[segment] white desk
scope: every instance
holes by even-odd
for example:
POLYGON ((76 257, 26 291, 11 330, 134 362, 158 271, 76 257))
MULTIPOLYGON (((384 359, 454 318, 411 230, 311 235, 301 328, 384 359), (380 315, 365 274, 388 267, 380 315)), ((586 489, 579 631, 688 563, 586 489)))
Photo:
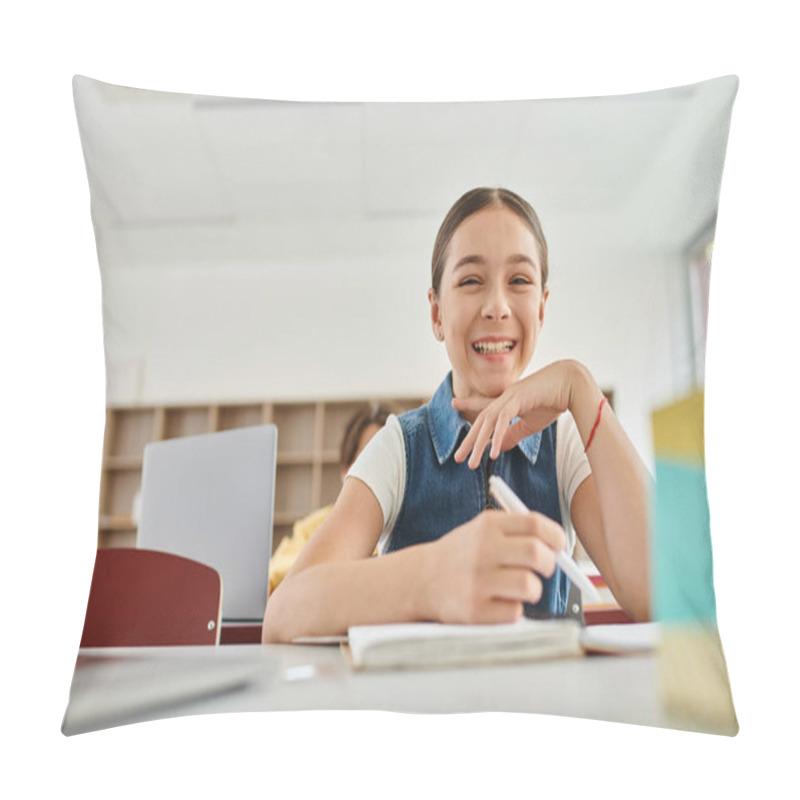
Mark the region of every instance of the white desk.
POLYGON ((70 704, 62 727, 65 735, 170 716, 246 711, 364 709, 427 713, 462 713, 484 711, 527 712, 702 731, 701 726, 666 715, 657 699, 655 655, 591 656, 508 666, 393 672, 351 672, 338 645, 232 645, 223 647, 184 647, 81 650, 72 686, 70 704))

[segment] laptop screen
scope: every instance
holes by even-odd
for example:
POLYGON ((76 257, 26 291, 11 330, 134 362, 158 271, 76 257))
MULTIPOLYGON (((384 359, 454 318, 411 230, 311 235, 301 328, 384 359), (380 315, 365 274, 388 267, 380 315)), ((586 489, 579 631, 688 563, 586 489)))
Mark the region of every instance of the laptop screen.
POLYGON ((165 551, 193 559, 214 568, 221 574, 223 591, 222 616, 224 621, 262 621, 267 599, 269 561, 272 547, 277 431, 275 425, 263 425, 215 433, 185 437, 148 444, 144 452, 140 514, 137 537, 137 547, 165 551))

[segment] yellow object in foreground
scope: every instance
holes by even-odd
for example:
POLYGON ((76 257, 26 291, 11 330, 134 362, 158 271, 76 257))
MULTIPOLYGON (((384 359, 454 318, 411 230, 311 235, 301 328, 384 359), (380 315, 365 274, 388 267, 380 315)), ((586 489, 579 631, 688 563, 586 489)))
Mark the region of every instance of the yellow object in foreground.
POLYGON ((735 736, 739 728, 734 708, 725 658, 716 625, 663 623, 661 629, 658 669, 659 691, 665 708, 676 715, 711 728, 715 732, 725 735, 735 736))
POLYGON ((652 415, 654 449, 658 458, 700 465, 704 465, 704 391, 696 391, 680 401, 654 411, 652 415))

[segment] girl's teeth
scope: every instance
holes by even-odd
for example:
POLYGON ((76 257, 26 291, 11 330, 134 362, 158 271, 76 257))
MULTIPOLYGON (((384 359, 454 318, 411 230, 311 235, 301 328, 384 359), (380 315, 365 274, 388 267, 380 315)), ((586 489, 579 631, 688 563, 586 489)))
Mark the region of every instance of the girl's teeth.
POLYGON ((509 341, 503 342, 477 342, 473 344, 473 348, 479 353, 501 353, 510 351, 513 347, 513 342, 509 341))

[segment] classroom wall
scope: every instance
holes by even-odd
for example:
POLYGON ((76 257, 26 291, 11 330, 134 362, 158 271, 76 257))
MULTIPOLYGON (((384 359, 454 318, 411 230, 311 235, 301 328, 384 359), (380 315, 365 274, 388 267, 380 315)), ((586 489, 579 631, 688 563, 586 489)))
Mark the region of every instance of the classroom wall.
POLYGON ((640 98, 535 104, 373 105, 257 104, 152 94, 77 81, 76 90, 103 281, 109 404, 303 400, 431 394, 448 368, 444 347, 431 337, 427 298, 431 249, 445 208, 468 188, 505 185, 534 202, 549 244, 551 298, 534 367, 568 356, 586 362, 602 388, 614 390, 615 408, 643 456, 650 457, 650 412, 690 390, 693 371, 684 251, 714 220, 734 81, 722 79, 640 98))
MULTIPOLYGON (((429 282, 428 254, 407 253, 395 256, 331 258, 324 264, 294 260, 292 264, 236 262, 222 266, 171 264, 116 266, 103 275, 108 402, 112 404, 198 403, 211 401, 240 402, 256 399, 292 400, 431 394, 448 368, 444 347, 431 336, 426 293, 429 282)), ((616 409, 640 453, 651 463, 649 411, 690 388, 689 329, 682 310, 683 275, 681 254, 603 253, 557 241, 551 240, 551 294, 534 368, 567 356, 586 362, 602 387, 614 390, 616 409)))

